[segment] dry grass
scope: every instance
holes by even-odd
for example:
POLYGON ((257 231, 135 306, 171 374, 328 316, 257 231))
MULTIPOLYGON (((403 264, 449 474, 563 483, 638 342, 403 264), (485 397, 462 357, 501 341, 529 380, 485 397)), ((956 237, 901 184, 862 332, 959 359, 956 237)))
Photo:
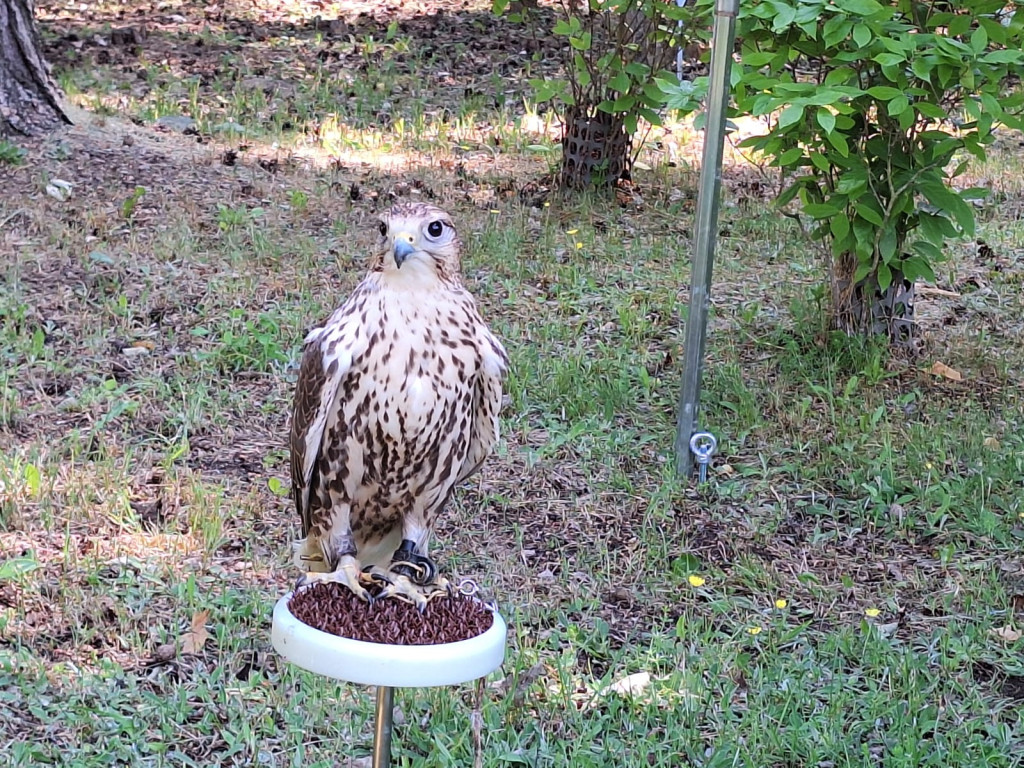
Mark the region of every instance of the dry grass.
MULTIPOLYGON (((692 146, 679 126, 649 152, 632 201, 562 200, 546 191, 551 126, 534 113, 472 100, 508 60, 502 48, 462 70, 427 52, 441 23, 413 13, 388 41, 388 10, 360 21, 354 5, 342 14, 362 31, 351 39, 320 39, 297 8, 273 17, 258 3, 242 13, 142 6, 136 19, 96 5, 85 25, 147 26, 137 45, 101 45, 82 30, 83 20, 51 5, 41 11, 74 102, 118 115, 78 109, 75 128, 30 145, 22 166, 0 166, 0 443, 0 550, 9 561, 0 585, 0 749, 11 764, 343 765, 367 751, 367 694, 285 668, 269 648, 269 608, 295 577, 286 554, 296 526, 287 498, 285 432, 298 343, 358 280, 378 210, 395 198, 426 197, 451 210, 470 245, 466 278, 514 357, 501 449, 457 497, 437 536, 446 569, 484 582, 513 626, 509 658, 485 703, 489 764, 632 765, 1020 764, 1021 644, 989 633, 1021 626, 1024 597, 1022 339, 1024 236, 1018 209, 1019 150, 1009 137, 978 177, 991 179, 1000 197, 983 214, 980 243, 954 245, 940 283, 920 304, 922 358, 898 360, 876 345, 834 337, 819 326, 816 260, 793 223, 766 210, 772 182, 739 161, 727 170, 706 385, 706 417, 723 444, 709 487, 689 489, 671 477, 671 446, 693 197, 692 146), (294 87, 261 96, 216 68, 222 57, 294 87), (633 701, 599 694, 609 681, 638 670, 652 674, 647 694, 633 701), (315 87, 357 61, 353 99, 339 104, 315 87), (203 610, 211 636, 197 655, 168 652, 203 610), (158 131, 151 121, 172 110, 198 119, 199 136, 158 131), (72 183, 73 196, 60 202, 43 191, 55 177, 72 183), (937 359, 964 373, 957 383, 927 372, 937 359), (246 139, 212 130, 223 118, 242 121, 246 139), (202 36, 204 44, 165 66, 161 57, 202 36), (377 123, 383 99, 401 106, 377 123), (71 25, 84 43, 66 48, 71 25)), ((456 765, 469 761, 468 705, 455 690, 403 692, 398 737, 402 765, 456 765)), ((482 43, 456 38, 479 58, 489 39, 520 36, 489 25, 482 43)), ((537 67, 552 66, 544 39, 537 67)))

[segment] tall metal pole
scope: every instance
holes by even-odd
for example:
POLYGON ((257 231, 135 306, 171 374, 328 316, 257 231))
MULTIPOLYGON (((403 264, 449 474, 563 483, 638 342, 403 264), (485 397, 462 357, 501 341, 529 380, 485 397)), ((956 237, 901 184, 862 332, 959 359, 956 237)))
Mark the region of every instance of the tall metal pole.
POLYGON ((376 691, 376 697, 374 735, 372 758, 372 768, 389 768, 390 764, 393 724, 394 698, 394 688, 389 686, 377 686, 376 691))
POLYGON ((724 139, 736 18, 739 8, 739 0, 716 0, 704 137, 703 155, 697 207, 689 309, 686 330, 682 388, 679 405, 675 446, 677 472, 688 476, 694 469, 694 456, 689 445, 691 436, 698 429, 700 387, 703 368, 713 260, 716 239, 724 139))

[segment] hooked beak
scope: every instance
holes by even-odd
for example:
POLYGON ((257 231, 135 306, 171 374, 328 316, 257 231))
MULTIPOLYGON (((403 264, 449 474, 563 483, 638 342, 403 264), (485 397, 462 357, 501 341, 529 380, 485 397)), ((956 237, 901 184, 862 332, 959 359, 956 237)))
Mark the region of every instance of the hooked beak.
POLYGON ((413 244, 413 236, 406 234, 400 234, 395 237, 393 248, 393 253, 396 266, 400 269, 404 261, 412 254, 417 250, 413 244))

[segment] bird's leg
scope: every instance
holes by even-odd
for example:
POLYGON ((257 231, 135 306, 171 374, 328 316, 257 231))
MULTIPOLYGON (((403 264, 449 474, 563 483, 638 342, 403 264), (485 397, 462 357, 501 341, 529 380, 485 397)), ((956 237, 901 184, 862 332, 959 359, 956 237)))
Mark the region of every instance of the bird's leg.
POLYGON ((415 543, 409 539, 403 539, 402 544, 394 554, 387 572, 376 567, 369 572, 374 579, 383 584, 383 590, 377 599, 393 596, 411 603, 422 611, 428 602, 436 597, 453 594, 450 582, 438 573, 437 565, 427 556, 417 552, 415 543))
POLYGON ((391 571, 408 577, 413 583, 422 586, 432 583, 437 575, 437 565, 428 557, 417 553, 414 542, 404 538, 399 548, 393 555, 390 567, 391 571))
POLYGON ((356 550, 354 539, 349 535, 340 537, 331 553, 325 553, 327 561, 333 563, 333 568, 327 572, 315 571, 308 571, 300 576, 296 584, 296 588, 318 582, 336 582, 345 585, 358 597, 368 602, 372 602, 373 598, 364 585, 372 584, 375 580, 368 575, 364 573, 356 557, 356 550))

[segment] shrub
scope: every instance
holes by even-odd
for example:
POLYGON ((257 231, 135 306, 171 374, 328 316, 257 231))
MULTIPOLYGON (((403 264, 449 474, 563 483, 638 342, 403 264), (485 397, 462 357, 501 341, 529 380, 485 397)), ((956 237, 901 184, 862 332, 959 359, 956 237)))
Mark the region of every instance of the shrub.
POLYGON ((982 159, 999 125, 1018 127, 1024 95, 1006 90, 1012 79, 1023 74, 1024 11, 1006 12, 1003 0, 898 1, 883 3, 873 0, 753 0, 743 4, 738 26, 742 61, 736 76, 736 112, 767 118, 768 132, 743 141, 784 171, 792 182, 777 201, 783 205, 798 197, 814 226, 811 234, 828 247, 833 323, 846 332, 888 333, 895 342, 913 336, 913 288, 916 278, 932 279, 947 239, 974 233, 973 201, 986 190, 956 188, 955 181, 967 168, 966 154, 982 159))
MULTIPOLYGON (((531 80, 539 102, 552 101, 564 105, 560 183, 565 189, 609 185, 629 176, 634 139, 642 120, 652 125, 661 124, 660 110, 666 108, 688 114, 699 106, 706 82, 679 82, 677 75, 669 70, 679 49, 707 34, 696 20, 709 21, 711 0, 690 1, 682 9, 672 0, 590 0, 586 2, 560 0, 552 32, 568 42, 563 51, 566 77, 531 80)), ((510 0, 494 0, 493 10, 500 14, 509 12, 510 0)), ((523 20, 528 10, 520 3, 509 16, 512 20, 523 20)))

